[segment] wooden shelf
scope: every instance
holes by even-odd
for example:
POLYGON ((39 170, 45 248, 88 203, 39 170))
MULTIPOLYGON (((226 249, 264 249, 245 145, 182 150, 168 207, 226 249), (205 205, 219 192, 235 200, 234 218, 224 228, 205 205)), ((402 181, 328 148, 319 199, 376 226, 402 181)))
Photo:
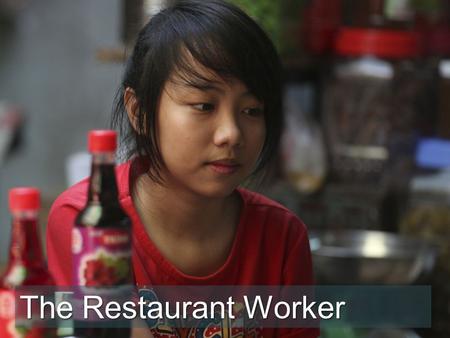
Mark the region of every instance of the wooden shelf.
POLYGON ((127 57, 127 50, 125 46, 117 46, 115 47, 110 47, 100 48, 96 50, 96 54, 95 56, 97 60, 103 63, 123 63, 126 61, 127 57))

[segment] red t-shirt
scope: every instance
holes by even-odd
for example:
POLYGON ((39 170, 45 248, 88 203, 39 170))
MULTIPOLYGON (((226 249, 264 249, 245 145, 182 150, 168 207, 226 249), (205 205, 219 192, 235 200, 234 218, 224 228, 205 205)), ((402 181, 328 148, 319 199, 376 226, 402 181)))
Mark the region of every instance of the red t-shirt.
MULTIPOLYGON (((116 171, 120 203, 132 220, 133 228, 133 255, 132 259, 136 285, 140 286, 159 285, 308 285, 313 284, 311 256, 306 227, 294 214, 279 204, 259 194, 241 188, 237 188, 242 200, 242 207, 240 217, 231 251, 224 265, 211 275, 200 277, 189 276, 179 270, 161 254, 147 233, 134 206, 131 194, 131 188, 140 170, 133 160, 117 167, 116 171)), ((47 251, 49 268, 58 285, 70 286, 72 272, 71 233, 76 215, 85 205, 87 196, 88 180, 86 179, 71 187, 57 198, 50 211, 47 230, 47 251)), ((296 337, 315 338, 319 336, 319 329, 279 329, 277 330, 263 330, 263 337, 296 337)), ((153 332, 154 337, 179 337, 175 331, 173 335, 158 335, 158 332, 153 332)))

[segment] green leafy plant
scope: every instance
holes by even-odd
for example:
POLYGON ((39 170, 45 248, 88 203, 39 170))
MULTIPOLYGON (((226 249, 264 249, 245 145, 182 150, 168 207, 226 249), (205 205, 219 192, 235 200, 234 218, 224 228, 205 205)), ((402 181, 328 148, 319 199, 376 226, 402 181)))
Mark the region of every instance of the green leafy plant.
POLYGON ((280 1, 268 0, 231 0, 231 2, 235 4, 241 8, 250 16, 263 27, 270 37, 274 43, 276 47, 280 50, 281 46, 281 9, 280 1))

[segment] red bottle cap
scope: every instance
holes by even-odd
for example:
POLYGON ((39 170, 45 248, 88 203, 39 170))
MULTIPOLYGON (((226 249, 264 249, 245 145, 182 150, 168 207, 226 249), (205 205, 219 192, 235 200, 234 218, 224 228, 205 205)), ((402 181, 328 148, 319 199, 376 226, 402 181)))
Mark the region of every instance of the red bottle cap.
POLYGON ((40 207, 40 193, 39 189, 32 187, 16 187, 18 188, 13 188, 9 190, 9 207, 11 211, 37 211, 40 207))
POLYGON ((88 135, 88 148, 91 153, 106 152, 115 152, 117 147, 117 133, 112 130, 91 130, 88 135))
POLYGON ((335 43, 335 50, 339 55, 350 56, 356 56, 371 55, 383 58, 393 59, 412 58, 419 56, 421 52, 420 39, 417 33, 388 29, 346 28, 344 27, 339 30, 335 43))

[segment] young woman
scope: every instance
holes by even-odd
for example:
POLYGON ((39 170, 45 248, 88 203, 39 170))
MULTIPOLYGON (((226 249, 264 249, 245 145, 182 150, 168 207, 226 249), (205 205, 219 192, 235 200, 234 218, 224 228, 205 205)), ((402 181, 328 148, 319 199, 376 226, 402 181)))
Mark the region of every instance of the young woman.
MULTIPOLYGON (((239 187, 246 180, 261 173, 276 151, 282 127, 280 70, 280 62, 273 45, 261 28, 241 10, 223 0, 195 1, 181 0, 153 17, 139 34, 133 53, 129 59, 114 111, 113 120, 122 133, 128 152, 128 161, 116 168, 120 202, 133 221, 133 267, 137 286, 160 285, 307 285, 312 283, 311 257, 305 225, 287 209, 263 196, 239 187)), ((50 214, 47 235, 49 266, 58 284, 70 285, 71 276, 70 234, 76 214, 85 205, 87 184, 86 179, 66 191, 55 201, 50 214)), ((260 337, 318 337, 317 329, 258 330, 260 337)), ((179 337, 181 332, 162 333, 154 326, 151 333, 156 337, 179 337)))

